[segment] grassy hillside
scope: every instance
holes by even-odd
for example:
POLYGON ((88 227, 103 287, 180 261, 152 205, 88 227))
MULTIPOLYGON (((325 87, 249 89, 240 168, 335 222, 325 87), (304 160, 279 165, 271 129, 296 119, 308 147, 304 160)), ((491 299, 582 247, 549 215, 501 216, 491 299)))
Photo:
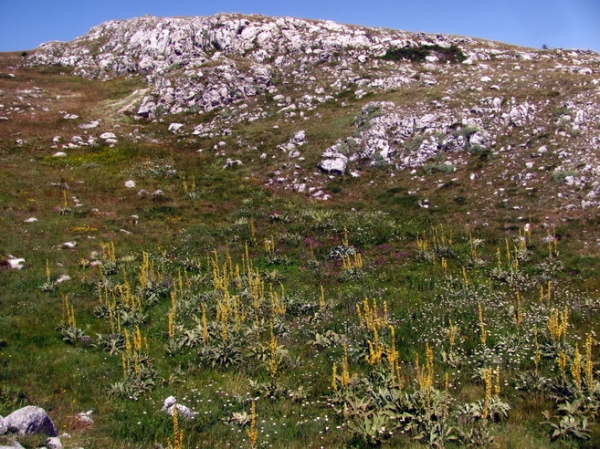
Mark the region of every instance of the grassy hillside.
MULTIPOLYGON (((21 54, 1 54, 0 63, 0 169, 0 258, 25 258, 22 270, 10 269, 6 261, 0 269, 0 416, 30 403, 47 409, 67 448, 326 447, 448 447, 551 448, 600 446, 600 381, 597 333, 600 298, 598 293, 597 218, 594 211, 562 208, 577 195, 562 182, 570 173, 554 171, 560 162, 556 133, 516 129, 487 151, 464 152, 451 170, 443 157, 415 170, 394 171, 391 166, 360 165, 360 176, 322 174, 315 169, 325 148, 356 133, 361 111, 371 101, 393 101, 409 110, 443 100, 459 109, 473 103, 467 88, 444 100, 461 68, 438 74, 436 87, 413 85, 360 97, 346 91, 318 105, 311 115, 284 117, 273 98, 249 98, 244 103, 267 113, 260 121, 236 121, 232 107, 147 121, 117 111, 137 100, 145 85, 137 76, 97 82, 74 76, 64 67, 24 67, 21 54), (300 129, 307 131, 302 166, 271 156, 300 129), (518 176, 533 151, 543 145, 552 147, 537 178, 525 187, 518 176), (231 132, 204 137, 166 131, 170 121, 190 127, 213 122, 231 132), (331 197, 325 202, 285 188, 290 179, 306 177, 331 197), (193 420, 173 419, 160 409, 170 395, 197 413, 193 420), (498 150, 511 144, 524 148, 509 158, 498 150), (93 425, 82 421, 78 414, 92 409, 93 425), (116 144, 98 137, 105 132, 116 133, 116 144), (227 158, 243 162, 225 169, 227 158), (80 127, 98 120, 96 128, 80 127)), ((562 98, 587 95, 590 89, 565 73, 553 73, 531 86, 530 80, 515 81, 506 95, 545 103, 541 122, 553 123, 564 114, 562 98)), ((298 85, 280 82, 279 93, 293 95, 298 85)), ((39 447, 44 438, 21 438, 24 447, 39 447)), ((546 63, 522 63, 529 75, 546 63)), ((500 72, 503 60, 488 62, 500 72)))

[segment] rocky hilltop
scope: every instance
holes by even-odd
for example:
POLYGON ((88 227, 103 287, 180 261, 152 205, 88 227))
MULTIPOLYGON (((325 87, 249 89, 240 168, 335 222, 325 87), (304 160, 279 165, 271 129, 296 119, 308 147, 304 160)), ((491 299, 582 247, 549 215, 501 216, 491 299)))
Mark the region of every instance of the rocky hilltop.
MULTIPOLYGON (((351 174, 358 177, 364 165, 388 167, 393 170, 412 170, 416 181, 423 178, 417 168, 448 173, 459 171, 472 182, 491 178, 484 165, 472 163, 474 154, 482 160, 501 159, 502 172, 493 174, 526 189, 539 189, 539 182, 553 181, 565 187, 554 199, 566 209, 597 208, 600 189, 600 162, 597 151, 600 140, 600 56, 594 52, 577 50, 535 50, 475 39, 344 25, 326 21, 221 14, 209 17, 173 18, 144 17, 103 23, 71 43, 53 42, 44 44, 27 60, 30 65, 55 65, 73 68, 76 75, 101 80, 124 76, 142 76, 148 88, 135 91, 123 111, 140 119, 166 121, 174 134, 211 138, 230 135, 234 127, 277 116, 285 123, 296 123, 296 129, 273 148, 250 145, 247 149, 260 151, 260 158, 278 158, 284 163, 269 183, 327 198, 327 178, 314 173, 315 165, 306 166, 304 150, 308 147, 322 155, 318 167, 326 174, 351 174), (303 145, 311 141, 310 122, 319 120, 323 103, 339 106, 339 114, 351 113, 347 106, 361 106, 354 118, 354 125, 323 149, 303 145), (222 113, 208 115, 217 108, 222 113)), ((228 165, 243 162, 229 158, 228 165)), ((494 193, 501 198, 503 190, 494 193)))

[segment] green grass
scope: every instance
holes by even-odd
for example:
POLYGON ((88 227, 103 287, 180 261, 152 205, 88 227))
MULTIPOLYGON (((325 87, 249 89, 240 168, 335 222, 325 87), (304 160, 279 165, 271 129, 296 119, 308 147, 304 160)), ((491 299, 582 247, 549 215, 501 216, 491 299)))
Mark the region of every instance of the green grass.
MULTIPOLYGON (((165 123, 150 123, 114 116, 113 107, 142 85, 136 78, 99 83, 62 74, 66 69, 18 69, 16 79, 0 77, 5 103, 17 101, 14 86, 38 85, 44 90, 38 101, 52 110, 13 119, 0 132, 0 257, 25 257, 23 271, 0 269, 0 415, 27 404, 45 407, 59 429, 73 435, 62 444, 97 449, 153 448, 173 437, 172 420, 159 408, 170 394, 199 413, 194 420, 183 424, 185 447, 250 447, 246 429, 231 422, 234 413, 248 413, 255 398, 259 447, 426 447, 428 437, 436 437, 434 422, 444 422, 460 442, 445 441, 448 447, 463 447, 487 435, 498 448, 593 447, 599 445, 598 387, 578 389, 572 370, 576 347, 587 363, 584 346, 588 334, 598 331, 598 255, 579 238, 594 242, 598 220, 581 217, 565 218, 556 229, 557 247, 542 242, 550 230, 543 228, 556 209, 541 189, 529 190, 498 178, 504 169, 492 149, 467 155, 466 165, 450 166, 435 162, 414 174, 360 165, 361 177, 312 175, 323 149, 357 132, 356 118, 368 100, 390 100, 409 107, 445 98, 448 86, 441 84, 425 89, 416 85, 358 99, 349 90, 314 109, 305 119, 277 117, 274 103, 267 119, 235 125, 230 136, 199 139, 167 133, 165 123), (294 162, 269 157, 301 128, 307 132, 302 165, 333 197, 326 203, 266 185, 275 172, 294 173, 294 162), (115 383, 138 383, 134 370, 124 375, 121 356, 129 351, 105 352, 97 334, 110 334, 124 320, 120 333, 135 333, 137 324, 146 341, 140 351, 154 370, 147 390, 123 395, 115 394, 115 383), (119 124, 117 145, 69 149, 65 158, 52 158, 51 139, 60 134, 66 141, 79 132, 78 124, 99 118, 107 125, 119 124), (500 369, 502 384, 498 399, 511 407, 508 415, 486 420, 461 410, 487 397, 480 368, 500 369), (557 424, 562 405, 576 398, 586 405, 572 415, 589 417, 589 440, 567 433, 553 442, 543 411, 549 411, 557 424), (65 343, 64 299, 72 305, 77 329, 88 337, 65 343), (565 309, 569 311, 567 334, 556 341, 547 326, 550 316, 565 309), (366 299, 381 323, 370 327, 361 322, 356 310, 366 299), (428 347, 433 351, 432 390, 420 386, 428 347), (340 377, 346 351, 350 383, 332 388, 333 365, 340 377), (332 249, 352 246, 363 260, 331 258, 332 249), (100 316, 99 300, 117 302, 119 319, 100 316), (403 388, 391 377, 392 344, 397 348, 403 388), (152 284, 139 284, 144 254, 148 253, 152 284), (93 409, 95 426, 83 428, 73 416, 93 409), (468 173, 485 170, 493 185, 469 183, 468 173), (48 263, 50 282, 67 273, 72 279, 42 292, 48 263), (366 360, 378 340, 383 346, 382 362, 371 364, 366 360), (76 124, 58 117, 59 109, 83 116, 76 124), (441 391, 443 401, 418 399, 423 391, 441 391), (226 157, 242 159, 243 167, 223 169, 226 157), (251 278, 262 282, 262 289, 248 281, 246 253, 253 267, 251 278), (518 244, 528 222, 534 230, 523 247, 518 244), (535 367, 535 334, 545 354, 535 367), (569 365, 562 376, 556 366, 562 351, 569 365), (371 434, 365 420, 392 430, 371 434), (227 322, 229 353, 223 349, 223 321, 227 322), (223 139, 225 155, 216 156, 211 149, 223 139), (456 325, 457 339, 451 348, 447 332, 456 325), (103 249, 111 242, 116 250, 114 262, 103 249), (128 305, 127 286, 141 309, 128 305), (173 313, 172 292, 176 308, 170 337, 168 315, 173 313), (85 264, 95 260, 105 263, 105 271, 85 264), (128 178, 137 181, 135 190, 123 186, 128 178), (444 402, 446 416, 431 410, 444 402), (23 146, 15 146, 16 132, 26 140, 23 146), (204 324, 208 325, 209 342, 202 341, 204 324), (503 187, 506 195, 494 197, 494 190, 503 187), (228 269, 226 288, 219 285, 228 269), (268 346, 276 337, 277 353, 268 346), (540 301, 540 290, 551 297, 540 301), (59 214, 66 205, 72 213, 59 214), (74 240, 74 249, 62 246, 74 240)), ((547 98, 549 115, 561 113, 562 94, 580 92, 583 87, 567 85, 567 75, 552 73, 539 90, 545 97, 558 81, 561 93, 547 98)), ((172 117, 189 128, 203 121, 228 120, 228 109, 172 117)), ((520 100, 533 93, 521 79, 506 88, 520 100)), ((471 100, 474 93, 462 90, 448 101, 452 107, 471 100)), ((417 137, 404 146, 414 151, 421 143, 417 137)), ((28 448, 40 443, 33 437, 21 441, 28 448)), ((592 361, 598 363, 598 345, 594 341, 592 361)), ((295 86, 281 86, 282 91, 293 96, 295 86)), ((3 67, 16 63, 7 55, 3 67)), ((560 189, 559 179, 547 189, 560 189)))

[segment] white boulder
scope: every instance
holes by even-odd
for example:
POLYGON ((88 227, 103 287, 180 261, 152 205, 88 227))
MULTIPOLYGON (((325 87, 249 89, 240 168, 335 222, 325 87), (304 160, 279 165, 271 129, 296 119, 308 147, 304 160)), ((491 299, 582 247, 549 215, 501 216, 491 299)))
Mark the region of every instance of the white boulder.
POLYGON ((57 435, 56 427, 44 409, 36 406, 27 406, 13 412, 4 418, 5 427, 9 433, 16 433, 19 435, 29 435, 35 433, 43 433, 51 437, 56 437, 57 435))

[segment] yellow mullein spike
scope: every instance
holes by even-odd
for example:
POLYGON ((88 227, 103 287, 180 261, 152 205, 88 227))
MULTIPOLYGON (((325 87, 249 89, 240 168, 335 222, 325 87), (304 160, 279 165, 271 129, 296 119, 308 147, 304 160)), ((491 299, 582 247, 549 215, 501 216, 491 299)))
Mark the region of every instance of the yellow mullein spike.
POLYGON ((348 349, 346 344, 344 344, 344 356, 342 362, 342 369, 341 382, 342 388, 344 388, 349 385, 350 377, 348 366, 348 349))
POLYGON ((523 318, 522 305, 521 296, 519 292, 517 292, 516 295, 514 307, 514 315, 515 323, 517 327, 520 327, 523 318))
POLYGON ((593 373, 594 375, 593 367, 592 354, 593 338, 591 334, 588 334, 585 345, 586 349, 586 357, 585 370, 586 384, 588 393, 592 392, 593 388, 593 373))
POLYGON ((575 349, 575 353, 572 361, 571 368, 571 373, 573 378, 573 382, 578 392, 581 393, 582 389, 582 383, 581 370, 582 360, 578 344, 576 344, 575 349))
POLYGON ((494 394, 497 396, 499 396, 501 392, 501 383, 500 366, 498 366, 496 370, 496 378, 494 388, 494 394))
POLYGON ((269 373, 272 380, 276 377, 278 369, 277 356, 276 357, 278 345, 273 330, 273 322, 271 322, 271 336, 269 346, 270 352, 269 369, 269 373))
POLYGON ((493 371, 490 367, 483 370, 484 375, 485 393, 484 404, 482 414, 482 419, 487 419, 489 415, 489 407, 492 395, 493 381, 493 371))
POLYGON ((139 326, 136 325, 136 331, 134 335, 134 347, 137 352, 140 352, 142 348, 142 343, 143 341, 141 333, 139 326))
POLYGON ((431 386, 433 382, 434 372, 434 366, 433 361, 434 357, 433 355, 433 351, 428 342, 426 344, 426 352, 427 372, 430 380, 429 382, 431 386))
POLYGON ((175 334, 174 319, 174 314, 175 313, 172 312, 168 313, 168 335, 169 339, 172 339, 173 338, 175 334))
POLYGON ((487 340, 487 332, 483 316, 483 310, 480 302, 478 305, 479 324, 480 330, 480 341, 482 345, 485 345, 487 340))
POLYGON ((319 307, 321 311, 322 310, 325 308, 325 296, 324 289, 323 285, 320 285, 319 307))
POLYGON ((51 272, 50 271, 48 259, 46 259, 45 270, 46 278, 48 285, 51 281, 50 276, 51 276, 51 272))
POLYGON ((332 373, 332 381, 331 385, 332 389, 333 392, 337 392, 338 388, 337 387, 337 364, 335 363, 333 364, 332 373))
POLYGON ((251 417, 250 428, 246 430, 251 445, 251 449, 257 449, 258 431, 256 425, 256 418, 257 418, 255 401, 252 401, 251 410, 251 417))
POLYGON ((566 376, 565 375, 565 371, 567 363, 567 357, 566 352, 562 351, 558 354, 558 358, 557 363, 562 377, 566 376))

